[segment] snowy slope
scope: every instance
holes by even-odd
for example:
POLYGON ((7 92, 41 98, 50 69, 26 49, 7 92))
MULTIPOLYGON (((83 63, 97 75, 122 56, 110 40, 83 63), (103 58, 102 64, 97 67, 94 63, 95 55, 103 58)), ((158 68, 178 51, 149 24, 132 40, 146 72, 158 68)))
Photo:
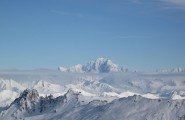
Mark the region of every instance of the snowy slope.
POLYGON ((39 93, 42 97, 43 96, 47 95, 52 94, 52 95, 58 97, 56 96, 63 95, 66 91, 66 87, 61 85, 55 84, 42 80, 38 81, 30 88, 36 89, 39 93))
POLYGON ((83 73, 103 73, 116 72, 120 72, 127 71, 127 69, 124 69, 113 63, 110 59, 104 58, 99 58, 94 61, 92 61, 84 65, 78 64, 69 68, 59 67, 59 69, 58 67, 59 71, 64 72, 68 72, 83 73))
POLYGON ((24 120, 53 120, 107 120, 136 120, 134 119, 141 120, 185 120, 185 100, 180 100, 158 99, 153 100, 141 97, 136 95, 125 98, 121 98, 113 101, 109 103, 105 101, 96 100, 89 102, 84 103, 86 100, 78 93, 69 90, 64 96, 60 96, 56 98, 51 97, 53 96, 43 97, 40 98, 36 90, 25 90, 20 96, 20 97, 15 100, 7 109, 0 112, 0 120, 15 120, 19 119, 24 120))
POLYGON ((8 105, 14 100, 16 99, 14 98, 17 98, 20 93, 21 92, 25 89, 27 88, 25 87, 19 83, 13 80, 0 79, 0 107, 4 107, 8 105))
POLYGON ((19 83, 13 80, 4 79, 0 79, 0 90, 8 90, 17 91, 21 91, 25 89, 25 87, 24 87, 19 83))
POLYGON ((100 95, 105 92, 116 92, 120 91, 118 90, 115 88, 114 88, 111 86, 105 83, 102 83, 98 81, 90 80, 91 81, 85 80, 87 81, 81 82, 78 84, 71 84, 67 85, 68 88, 79 89, 81 89, 85 91, 96 95, 100 95))
POLYGON ((11 104, 11 102, 15 100, 15 97, 16 99, 19 95, 19 93, 17 92, 15 92, 11 90, 4 90, 0 91, 0 107, 4 107, 11 104))

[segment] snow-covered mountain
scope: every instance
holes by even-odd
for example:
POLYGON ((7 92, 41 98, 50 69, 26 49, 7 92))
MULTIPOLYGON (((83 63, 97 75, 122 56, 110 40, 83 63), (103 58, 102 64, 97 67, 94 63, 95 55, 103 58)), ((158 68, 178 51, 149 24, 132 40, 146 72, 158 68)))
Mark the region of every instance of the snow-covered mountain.
POLYGON ((20 93, 21 92, 25 89, 27 88, 25 87, 19 83, 13 80, 9 80, 5 79, 4 81, 4 79, 0 79, 0 107, 3 107, 9 105, 14 99, 15 101, 16 96, 17 98, 20 93))
POLYGON ((47 120, 88 120, 114 120, 112 119, 121 120, 160 120, 185 120, 185 100, 178 100, 160 99, 156 99, 152 100, 135 95, 130 97, 117 99, 111 102, 103 101, 99 100, 95 100, 88 102, 81 94, 74 91, 70 89, 64 96, 60 96, 54 99, 52 96, 43 97, 39 97, 37 90, 29 90, 27 89, 8 107, 0 109, 0 119, 3 120, 47 120))
POLYGON ((22 91, 26 88, 24 87, 19 83, 13 80, 4 79, 0 79, 0 90, 11 90, 15 92, 18 91, 22 91))
POLYGON ((72 119, 93 119, 98 119, 102 120, 107 119, 124 119, 122 120, 143 119, 151 120, 160 119, 174 119, 181 120, 185 119, 184 115, 185 85, 185 73, 183 72, 152 73, 130 72, 111 72, 104 74, 99 73, 93 74, 94 73, 79 74, 68 72, 62 72, 55 70, 29 70, 25 71, 21 70, 5 70, 7 71, 0 70, 0 120, 7 120, 22 119, 29 120, 34 119, 39 120, 48 119, 46 120, 55 119, 69 120, 72 119), (114 111, 120 111, 120 114, 119 114, 114 111), (36 90, 29 90, 34 89, 36 90))
POLYGON ((41 80, 33 82, 32 84, 28 83, 25 82, 25 83, 14 81, 16 80, 11 80, 1 79, 0 82, 0 107, 3 107, 8 105, 14 100, 15 100, 16 96, 17 98, 18 96, 21 92, 27 88, 36 89, 37 89, 41 96, 50 95, 48 94, 53 94, 53 96, 57 96, 62 95, 65 93, 65 89, 66 89, 64 86, 50 83, 46 81, 41 80), (63 93, 61 92, 59 91, 63 91, 63 93))
POLYGON ((112 100, 118 98, 131 96, 135 94, 140 95, 144 97, 154 99, 162 97, 173 99, 185 99, 185 76, 184 72, 180 73, 153 73, 149 74, 149 73, 120 72, 116 72, 104 74, 75 74, 67 72, 51 71, 43 70, 45 71, 36 70, 38 71, 0 71, 0 108, 9 105, 21 92, 27 88, 32 89, 37 89, 40 96, 44 96, 52 94, 55 98, 66 93, 68 89, 72 88, 75 92, 81 92, 82 95, 90 97, 93 99, 107 99, 112 100), (172 97, 172 91, 176 91, 174 95, 172 97))
POLYGON ((74 120, 72 119, 81 120, 110 120, 114 119, 121 120, 165 120, 185 120, 185 69, 181 68, 177 68, 172 70, 165 70, 151 73, 135 72, 128 72, 128 69, 124 69, 115 64, 111 60, 104 58, 99 58, 84 65, 79 64, 68 68, 60 67, 59 70, 38 69, 32 70, 0 70, 0 120, 18 120, 16 119, 25 120, 45 120, 43 119, 52 120, 74 120))
POLYGON ((32 89, 36 89, 39 93, 40 96, 44 96, 52 94, 55 97, 59 97, 57 96, 64 95, 67 91, 67 90, 72 88, 73 90, 77 92, 81 92, 81 94, 85 96, 98 97, 102 96, 104 93, 105 92, 115 92, 115 88, 114 88, 109 85, 105 83, 100 83, 97 81, 85 81, 81 83, 77 84, 71 84, 65 85, 57 84, 42 80, 36 81, 35 80, 32 84, 25 82, 26 83, 21 83, 14 80, 2 80, 4 79, 0 80, 0 86, 4 86, 0 88, 0 107, 3 107, 9 105, 23 90, 27 88, 32 89))
POLYGON ((41 96, 46 96, 44 95, 52 94, 53 96, 62 95, 66 92, 66 87, 64 86, 52 83, 42 80, 37 81, 34 85, 33 83, 33 86, 30 88, 35 89, 39 92, 41 96))
POLYGON ((104 58, 99 58, 95 60, 83 65, 79 64, 76 65, 69 68, 59 67, 58 70, 62 72, 68 72, 83 73, 103 73, 118 72, 124 72, 128 71, 128 69, 124 69, 121 67, 120 67, 112 62, 110 59, 104 58))
MULTIPOLYGON (((103 120, 115 119, 122 120, 131 120, 136 119, 141 120, 145 119, 150 120, 165 119, 169 120, 173 119, 181 120, 185 119, 184 109, 185 97, 185 73, 183 72, 152 73, 130 72, 110 72, 105 74, 101 74, 102 72, 99 67, 95 67, 94 70, 89 73, 83 74, 76 74, 69 72, 62 72, 55 70, 39 70, 21 71, 23 70, 0 71, 0 120, 12 120, 16 119, 25 120, 45 120, 43 119, 52 120, 70 120, 74 119, 81 120, 86 120, 90 119, 103 120), (96 69, 96 74, 91 74, 95 71, 96 69), (119 114, 116 112, 119 111, 119 114)), ((115 67, 119 70, 121 68, 115 67)), ((97 62, 92 62, 93 64, 97 62)))
POLYGON ((158 70, 156 70, 156 72, 167 73, 180 73, 185 72, 185 68, 177 67, 179 68, 174 68, 170 70, 166 69, 158 70))

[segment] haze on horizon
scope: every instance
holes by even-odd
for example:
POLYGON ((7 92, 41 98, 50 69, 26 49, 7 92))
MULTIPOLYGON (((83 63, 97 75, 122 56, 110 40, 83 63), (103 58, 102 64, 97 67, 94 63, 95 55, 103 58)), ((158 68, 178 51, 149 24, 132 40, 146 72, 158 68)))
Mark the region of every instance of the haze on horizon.
POLYGON ((0 69, 23 69, 46 68, 56 69, 60 66, 69 67, 78 63, 83 64, 100 57, 104 57, 110 59, 117 64, 132 69, 144 70, 145 71, 159 69, 169 69, 179 67, 185 67, 185 7, 185 2, 182 0, 158 0, 154 1, 128 0, 106 0, 57 0, 53 1, 49 0, 37 0, 27 1, 21 0, 17 1, 9 0, 1 0, 0 3, 0 55, 0 69))

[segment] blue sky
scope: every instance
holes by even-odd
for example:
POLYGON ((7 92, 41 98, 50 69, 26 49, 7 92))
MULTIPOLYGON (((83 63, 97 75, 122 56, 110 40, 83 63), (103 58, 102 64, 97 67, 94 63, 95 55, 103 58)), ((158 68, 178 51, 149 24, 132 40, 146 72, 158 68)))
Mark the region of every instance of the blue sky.
POLYGON ((185 67, 185 4, 184 0, 157 0, 153 1, 143 0, 28 0, 0 0, 0 69, 23 69, 46 68, 50 68, 55 69, 59 66, 63 66, 68 67, 81 62, 82 64, 100 57, 105 57, 111 59, 113 62, 131 69, 145 70, 143 71, 167 68, 168 69, 176 67, 185 67))

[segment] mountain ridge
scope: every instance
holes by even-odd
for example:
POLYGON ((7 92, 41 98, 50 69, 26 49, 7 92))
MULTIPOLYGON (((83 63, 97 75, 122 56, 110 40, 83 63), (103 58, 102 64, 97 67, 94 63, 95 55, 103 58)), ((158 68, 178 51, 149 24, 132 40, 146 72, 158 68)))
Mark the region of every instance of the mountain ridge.
POLYGON ((139 95, 130 96, 126 98, 121 98, 113 100, 115 101, 110 102, 98 100, 93 100, 82 105, 84 99, 79 99, 81 98, 80 93, 74 92, 71 88, 64 96, 60 96, 56 98, 53 98, 52 95, 44 97, 38 97, 38 93, 35 89, 31 90, 27 89, 8 107, 0 111, 0 120, 9 120, 7 119, 15 120, 19 119, 22 120, 31 120, 35 119, 40 120, 46 120, 44 119, 51 120, 55 119, 58 120, 73 120, 74 118, 77 120, 110 120, 114 119, 121 120, 134 120, 132 119, 143 120, 145 119, 150 120, 156 120, 160 119, 175 120, 173 119, 184 120, 185 118, 185 100, 171 100, 162 98, 158 99, 148 99, 143 97, 139 95), (24 105, 31 105, 26 108, 24 105), (20 104, 23 100, 25 104, 20 104), (25 103, 29 101, 31 103, 25 103))

